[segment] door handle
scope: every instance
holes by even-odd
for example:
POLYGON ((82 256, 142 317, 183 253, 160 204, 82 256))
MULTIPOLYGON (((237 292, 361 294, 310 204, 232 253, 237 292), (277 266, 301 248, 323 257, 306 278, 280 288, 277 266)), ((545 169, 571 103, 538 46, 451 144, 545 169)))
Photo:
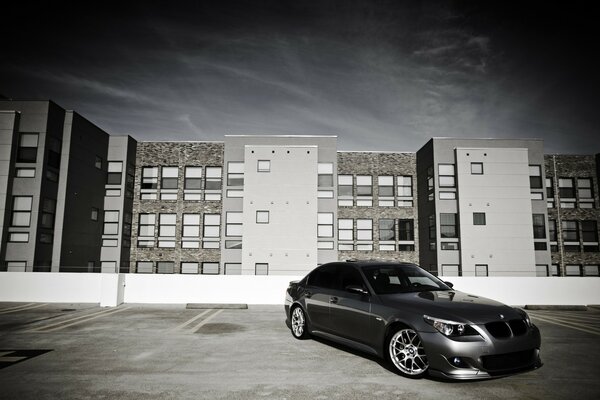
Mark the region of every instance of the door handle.
POLYGON ((337 298, 339 297, 332 296, 334 297, 330 297, 329 302, 333 304, 337 304, 339 299, 337 298))
POLYGON ((304 295, 306 298, 310 298, 312 295, 313 294, 309 291, 305 291, 304 294, 304 295))

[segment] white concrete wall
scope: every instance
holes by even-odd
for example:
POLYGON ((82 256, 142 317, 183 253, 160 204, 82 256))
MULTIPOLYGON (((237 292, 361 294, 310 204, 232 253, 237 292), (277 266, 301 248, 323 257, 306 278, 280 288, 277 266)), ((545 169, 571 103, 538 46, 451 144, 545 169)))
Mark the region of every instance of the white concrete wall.
MULTIPOLYGON (((297 276, 249 276, 110 274, 0 272, 0 302, 89 303, 98 303, 102 306, 114 306, 123 302, 130 303, 184 304, 189 303, 234 303, 283 305, 287 286, 291 280, 302 279, 297 276)), ((579 277, 453 277, 449 279, 457 290, 494 299, 510 305, 579 305, 600 304, 600 278, 579 277)))

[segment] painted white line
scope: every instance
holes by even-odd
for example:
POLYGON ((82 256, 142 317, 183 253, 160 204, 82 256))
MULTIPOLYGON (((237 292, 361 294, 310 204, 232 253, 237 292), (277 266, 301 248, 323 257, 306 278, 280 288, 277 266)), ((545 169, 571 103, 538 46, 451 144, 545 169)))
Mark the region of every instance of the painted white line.
POLYGON ((211 311, 213 311, 211 308, 200 313, 194 317, 174 328, 170 328, 168 331, 173 331, 180 330, 205 315, 211 311))
MULTIPOLYGON (((107 310, 101 310, 77 317, 71 318, 54 323, 35 328, 23 331, 24 332, 35 332, 51 330, 55 327, 60 326, 64 324, 67 324, 73 321, 86 320, 91 318, 95 318, 96 316, 100 316, 117 311, 113 309, 109 309, 107 310)), ((128 309, 130 307, 124 307, 116 310, 120 311, 124 309, 128 309)))
POLYGON ((16 307, 0 310, 0 314, 5 314, 17 312, 25 310, 33 309, 41 307, 47 305, 47 303, 30 303, 28 304, 16 307))
POLYGON ((539 312, 529 313, 527 314, 538 315, 544 317, 556 318, 565 319, 570 319, 582 322, 590 321, 591 322, 596 322, 600 323, 600 315, 596 316, 571 314, 566 315, 553 313, 537 313, 539 312))
POLYGON ((10 362, 12 363, 20 361, 29 358, 27 357, 12 357, 8 356, 6 357, 0 357, 0 362, 10 362))
POLYGON ((109 315, 111 315, 128 309, 131 307, 124 307, 122 308, 115 309, 102 314, 97 314, 89 318, 62 325, 52 328, 48 329, 44 329, 43 332, 52 332, 66 328, 75 325, 93 320, 99 318, 109 315))
POLYGON ((222 312, 223 312, 222 308, 221 310, 219 310, 214 313, 200 322, 200 323, 190 330, 191 333, 194 333, 205 324, 212 319, 222 312))
POLYGON ((594 330, 598 330, 600 333, 600 327, 597 327, 591 324, 586 324, 585 321, 574 321, 557 317, 553 317, 543 316, 540 318, 544 318, 549 320, 558 321, 576 326, 585 327, 583 328, 594 330))
POLYGON ((532 318, 536 319, 556 325, 557 325, 588 333, 600 336, 600 331, 596 330, 594 330, 586 329, 574 326, 572 324, 568 324, 562 323, 557 321, 544 318, 537 316, 532 316, 532 318))

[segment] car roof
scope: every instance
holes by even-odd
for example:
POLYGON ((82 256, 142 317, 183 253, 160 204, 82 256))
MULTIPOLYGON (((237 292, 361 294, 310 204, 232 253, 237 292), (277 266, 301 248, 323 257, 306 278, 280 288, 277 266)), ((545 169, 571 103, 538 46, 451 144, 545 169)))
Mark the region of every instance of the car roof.
POLYGON ((360 268, 370 266, 415 266, 416 264, 408 262, 392 261, 365 260, 346 260, 348 261, 331 262, 333 263, 324 264, 322 265, 335 264, 343 264, 355 266, 360 268))

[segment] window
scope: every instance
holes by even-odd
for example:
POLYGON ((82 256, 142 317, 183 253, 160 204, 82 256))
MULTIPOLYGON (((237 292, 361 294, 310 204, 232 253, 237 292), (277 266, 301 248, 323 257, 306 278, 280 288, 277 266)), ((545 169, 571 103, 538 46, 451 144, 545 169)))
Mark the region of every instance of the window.
POLYGON ((414 220, 410 219, 398 219, 399 229, 399 241, 415 241, 414 234, 414 220))
POLYGON ((367 175, 357 175, 356 179, 357 187, 357 199, 356 206, 373 206, 371 197, 373 193, 372 184, 372 177, 367 175))
POLYGON ((225 248, 228 249, 242 249, 242 241, 240 240, 226 240, 225 243, 225 248))
POLYGON ((562 231, 563 241, 568 242, 579 242, 578 221, 573 221, 563 220, 562 223, 562 231))
MULTIPOLYGON (((436 239, 436 231, 435 214, 434 216, 433 214, 428 217, 428 223, 429 239, 436 239)), ((449 215, 453 215, 455 214, 451 214, 449 215)))
POLYGON ((475 267, 475 276, 488 276, 488 265, 486 264, 476 264, 475 267))
POLYGON ((324 237, 327 238, 333 237, 333 221, 334 213, 318 213, 317 218, 318 216, 317 227, 317 236, 320 238, 324 237))
POLYGON ((123 163, 120 161, 108 161, 107 184, 110 185, 120 185, 122 180, 122 173, 123 163))
POLYGON ((549 240, 552 242, 556 242, 557 240, 556 220, 550 220, 548 221, 549 229, 549 240))
POLYGON ((459 242, 441 242, 440 245, 441 250, 459 250, 460 248, 459 242))
POLYGON ((242 274, 241 263, 225 263, 225 272, 224 270, 225 275, 240 275, 242 274))
POLYGON ((199 263, 197 262, 181 262, 180 267, 182 275, 183 274, 198 274, 199 270, 199 263))
POLYGON ((38 144, 39 134, 35 133, 20 133, 19 144, 17 151, 17 162, 22 163, 35 163, 37 159, 37 150, 38 144))
POLYGON ((545 226, 545 215, 543 214, 533 214, 533 233, 534 239, 545 239, 546 237, 545 226))
POLYGON ((439 199, 442 200, 455 200, 456 198, 456 192, 440 191, 439 194, 439 199))
POLYGON ((379 197, 393 197, 394 195, 394 187, 393 183, 394 177, 392 176, 378 176, 378 193, 379 197))
POLYGON ((102 163, 103 161, 101 157, 97 156, 95 156, 95 160, 94 164, 95 168, 100 169, 101 171, 102 167, 102 163))
POLYGON ((99 213, 99 209, 94 207, 92 207, 91 212, 90 218, 94 221, 98 221, 99 213))
POLYGON ((370 241, 373 239, 372 234, 372 219, 357 219, 357 240, 362 241, 370 241))
POLYGON ((158 181, 158 167, 142 167, 142 178, 141 189, 157 189, 158 181))
POLYGON ((539 242, 534 242, 534 250, 543 250, 543 251, 547 250, 547 243, 544 241, 537 241, 539 242))
POLYGON ((178 167, 162 167, 161 172, 161 189, 178 189, 178 167))
POLYGON ((257 210, 256 213, 256 223, 259 224, 267 224, 269 223, 270 213, 269 211, 265 210, 257 210))
POLYGON ((15 172, 16 177, 21 178, 34 178, 35 176, 35 168, 16 168, 15 172))
POLYGON ((271 163, 270 160, 258 160, 257 163, 257 172, 270 172, 270 167, 271 163))
POLYGON ((29 241, 29 233, 25 232, 10 232, 9 235, 8 241, 11 242, 18 242, 25 243, 29 241))
POLYGON ((318 187, 333 187, 333 163, 318 163, 318 187))
POLYGON ((341 241, 353 241, 353 220, 351 219, 338 219, 338 240, 341 241))
POLYGON ((43 198, 42 207, 41 222, 40 224, 42 228, 52 229, 54 226, 55 215, 56 209, 56 200, 47 198, 43 198))
POLYGON ((379 241, 396 241, 395 224, 395 219, 379 219, 379 241))
POLYGON ((60 140, 48 135, 48 142, 47 146, 48 150, 47 157, 47 165, 56 169, 60 168, 61 152, 62 145, 60 140))
MULTIPOLYGON (((202 265, 202 274, 210 274, 212 275, 219 274, 219 263, 217 262, 203 262, 202 265)), ((241 263, 240 265, 240 274, 241 272, 241 263)))
POLYGON ((545 182, 546 186, 547 207, 550 208, 554 208, 555 206, 554 192, 553 179, 551 178, 546 178, 545 182))
POLYGON ((412 195, 413 197, 412 180, 412 176, 397 176, 397 196, 399 197, 398 202, 398 207, 413 207, 412 195))
POLYGON ((457 219, 457 214, 453 213, 440 213, 440 232, 442 238, 458 238, 457 219))
POLYGON ((473 215, 473 225, 486 225, 486 214, 484 213, 478 212, 474 212, 473 215))
POLYGON ((317 269, 310 274, 308 280, 308 285, 313 286, 325 288, 334 288, 336 281, 336 271, 338 268, 336 264, 323 266, 317 269))
POLYGON ((228 162, 228 166, 227 183, 228 186, 233 186, 240 187, 244 185, 244 162, 228 162))
POLYGON ((479 162, 471 162, 471 174, 474 175, 479 175, 483 174, 483 163, 479 162))
POLYGON ((203 225, 203 248, 219 248, 220 231, 220 224, 221 218, 220 214, 204 214, 203 225))
POLYGON ((584 265, 583 268, 584 276, 600 276, 599 271, 599 265, 584 265))
POLYGON ((575 198, 575 195, 574 182, 573 178, 559 178, 559 196, 562 198, 575 198))
POLYGON ((138 261, 136 264, 137 273, 153 273, 153 262, 151 261, 138 261))
POLYGON ((456 187, 454 164, 438 164, 439 184, 440 187, 456 187))
POLYGON ((108 210, 104 212, 104 223, 103 234, 108 235, 117 235, 118 233, 119 211, 108 210))
POLYGON ((155 234, 156 214, 142 213, 139 216, 139 229, 138 236, 154 236, 155 234))
POLYGON ((542 181, 541 166, 539 165, 529 165, 529 170, 530 188, 535 189, 542 189, 542 181))
POLYGON ((268 275, 268 263, 255 263, 255 275, 268 275))
POLYGON ((434 167, 430 166, 427 169, 427 177, 428 197, 428 201, 433 201, 434 197, 434 175, 433 168, 434 167))
POLYGON ((537 265, 536 266, 536 276, 539 277, 545 277, 549 276, 549 272, 548 265, 543 264, 539 264, 537 265))
POLYGON ((577 182, 579 202, 579 208, 594 208, 594 201, 593 197, 594 197, 593 191, 592 180, 591 178, 578 178, 577 182))
POLYGON ((18 227, 29 227, 31 222, 32 200, 33 198, 30 196, 13 196, 13 202, 11 222, 11 226, 18 227))
POLYGON ((353 179, 352 175, 338 175, 338 206, 353 206, 353 199, 352 201, 353 193, 353 179))
POLYGON ((583 248, 584 252, 599 252, 597 222, 594 220, 589 220, 587 221, 581 221, 582 227, 583 248))
POLYGON ((581 276, 581 266, 579 265, 566 265, 565 268, 565 276, 581 276))
POLYGON ((226 230, 225 235, 231 237, 242 236, 242 212, 226 212, 226 230))
POLYGON ((441 267, 442 276, 460 276, 460 267, 459 265, 451 264, 443 264, 441 267))
POLYGON ((157 264, 157 273, 166 274, 170 274, 174 273, 174 262, 170 261, 158 261, 157 264))
POLYGON ((184 189, 189 190, 200 190, 202 187, 202 167, 190 166, 185 168, 184 189))
POLYGON ((182 216, 182 239, 181 248, 199 248, 200 226, 200 217, 201 217, 199 213, 184 213, 182 216))
POLYGON ((159 214, 159 237, 176 237, 176 214, 172 213, 167 214, 159 214))
MULTIPOLYGON (((222 187, 222 167, 206 167, 205 189, 211 191, 220 191, 222 187)), ((205 193, 205 200, 210 201, 220 201, 221 197, 220 193, 205 193)))
POLYGON ((116 239, 102 239, 102 247, 118 247, 118 240, 116 239))

